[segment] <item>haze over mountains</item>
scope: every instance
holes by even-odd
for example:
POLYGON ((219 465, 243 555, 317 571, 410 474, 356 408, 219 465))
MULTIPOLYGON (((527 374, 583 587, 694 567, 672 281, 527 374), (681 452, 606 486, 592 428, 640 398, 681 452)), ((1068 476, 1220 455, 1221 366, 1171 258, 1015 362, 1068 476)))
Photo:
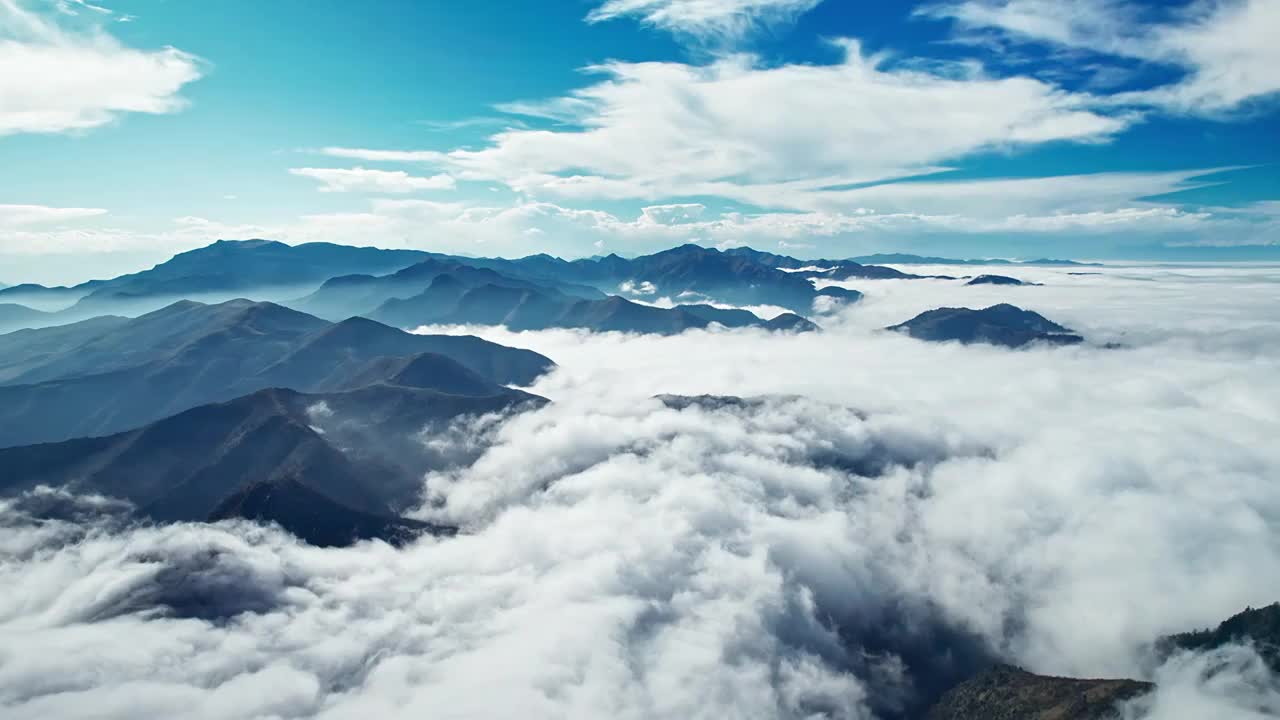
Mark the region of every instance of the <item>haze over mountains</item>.
POLYGON ((815 299, 841 292, 839 300, 852 303, 858 297, 843 288, 818 288, 813 281, 922 278, 893 268, 842 260, 806 260, 743 248, 721 251, 690 244, 629 260, 616 255, 569 261, 541 254, 518 259, 468 258, 417 251, 312 243, 294 246, 265 240, 225 241, 181 254, 149 270, 68 287, 21 285, 0 289, 0 331, 70 323, 104 315, 134 316, 157 310, 179 299, 219 302, 244 296, 273 301, 334 321, 360 315, 406 328, 427 324, 494 324, 520 329, 571 327, 591 330, 671 333, 715 322, 730 327, 758 327, 766 329, 814 329, 799 318, 812 318, 815 299), (778 307, 796 315, 779 321, 737 313, 712 316, 708 304, 724 307, 778 307), (661 299, 668 305, 657 307, 643 305, 661 299))

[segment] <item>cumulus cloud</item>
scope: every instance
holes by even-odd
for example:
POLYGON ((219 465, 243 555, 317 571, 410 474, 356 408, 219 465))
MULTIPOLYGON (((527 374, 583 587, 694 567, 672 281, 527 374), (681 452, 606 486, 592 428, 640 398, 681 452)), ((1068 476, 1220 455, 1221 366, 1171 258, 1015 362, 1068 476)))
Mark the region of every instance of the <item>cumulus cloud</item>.
POLYGON ((702 39, 730 40, 739 38, 757 29, 791 21, 816 6, 822 0, 607 0, 587 14, 587 22, 599 22, 622 17, 634 17, 644 23, 667 31, 702 39))
POLYGON ((1182 112, 1221 113, 1280 91, 1280 82, 1273 70, 1280 62, 1280 53, 1270 31, 1280 23, 1280 5, 1272 0, 1196 0, 1162 18, 1150 20, 1151 9, 1125 0, 1089 0, 1085 2, 1058 3, 1047 0, 967 0, 934 5, 924 13, 953 18, 965 29, 994 29, 1011 38, 1034 41, 1180 67, 1186 72, 1181 80, 1147 89, 1117 94, 1110 99, 1115 102, 1154 105, 1182 112))
POLYGON ((1243 717, 1274 697, 1275 679, 1243 648, 1174 658, 1154 669, 1147 645, 1156 635, 1213 624, 1244 607, 1280 598, 1276 432, 1280 429, 1280 324, 1272 311, 1274 268, 1120 268, 1078 277, 1051 268, 1018 268, 1044 287, 967 287, 948 281, 864 282, 865 301, 825 318, 823 333, 782 337, 754 331, 693 331, 672 337, 482 329, 481 335, 548 353, 560 367, 532 388, 555 402, 515 417, 474 419, 424 440, 470 461, 426 476, 420 517, 462 524, 462 535, 396 549, 377 543, 323 550, 304 546, 277 532, 240 523, 123 530, 34 521, 0 506, 0 580, 25 592, 0 595, 0 706, 7 717, 414 717, 444 709, 457 716, 886 718, 913 711, 958 664, 996 657, 1040 672, 1145 677, 1162 682, 1161 691, 1128 709, 1131 718, 1243 717), (875 329, 937 304, 986 304, 1011 300, 1075 327, 1097 342, 1123 338, 1126 350, 1091 346, 1023 351, 924 343, 875 329), (655 399, 658 393, 754 395, 747 401, 655 399))
POLYGON ((178 95, 182 88, 202 75, 201 63, 197 57, 177 49, 144 50, 126 47, 96 24, 93 16, 101 16, 100 8, 84 3, 61 5, 77 15, 78 27, 65 26, 70 18, 38 13, 18 0, 0 1, 0 98, 0 136, 17 133, 51 133, 84 130, 105 124, 125 113, 167 114, 181 110, 187 103, 178 95))
POLYGON ((290 174, 313 179, 321 183, 320 192, 364 192, 402 194, 425 190, 453 189, 457 186, 454 178, 446 174, 439 174, 427 177, 410 175, 404 171, 391 171, 361 168, 290 168, 290 174))
POLYGON ((939 163, 984 150, 1025 146, 1054 141, 1099 142, 1128 126, 1128 117, 1101 115, 1087 108, 1088 99, 1030 78, 988 78, 979 71, 964 78, 885 66, 883 57, 866 55, 855 40, 842 40, 843 61, 832 65, 767 65, 752 55, 729 55, 702 67, 674 62, 608 63, 591 69, 606 79, 545 103, 520 105, 524 112, 556 116, 574 126, 563 130, 513 129, 494 134, 488 147, 450 151, 447 163, 468 178, 501 182, 520 192, 571 197, 656 199, 677 196, 719 196, 771 208, 802 191, 929 172, 939 163))

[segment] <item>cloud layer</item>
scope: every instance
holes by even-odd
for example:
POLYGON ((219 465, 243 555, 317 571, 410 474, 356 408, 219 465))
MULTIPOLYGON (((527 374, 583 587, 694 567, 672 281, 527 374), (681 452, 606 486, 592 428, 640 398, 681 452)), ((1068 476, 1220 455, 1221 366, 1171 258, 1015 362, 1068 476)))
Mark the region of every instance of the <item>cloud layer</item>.
POLYGON ((126 717, 177 714, 224 718, 469 716, 889 718, 927 694, 940 648, 956 657, 994 655, 1041 672, 1157 677, 1166 684, 1132 718, 1246 717, 1247 708, 1276 701, 1275 681, 1244 647, 1228 650, 1229 664, 1191 655, 1154 670, 1144 645, 1160 633, 1212 624, 1240 609, 1280 598, 1280 494, 1276 493, 1280 331, 1270 301, 1280 277, 1255 269, 1181 270, 1126 268, 1084 277, 1047 269, 1019 269, 1044 287, 972 287, 944 281, 864 282, 865 304, 825 319, 825 333, 789 337, 750 332, 692 332, 669 338, 486 331, 490 337, 552 354, 561 368, 533 389, 556 401, 542 410, 427 437, 437 451, 475 456, 475 463, 427 477, 422 517, 460 522, 464 535, 398 550, 371 543, 344 550, 309 549, 270 531, 237 524, 122 530, 30 521, 14 504, 0 510, 0 580, 25 592, 0 597, 0 704, 8 717, 126 717), (1128 349, 1085 347, 1017 352, 917 342, 873 329, 939 303, 978 305, 1013 301, 1074 326, 1094 341, 1125 340, 1128 349), (661 392, 765 396, 753 402, 661 402, 661 392))

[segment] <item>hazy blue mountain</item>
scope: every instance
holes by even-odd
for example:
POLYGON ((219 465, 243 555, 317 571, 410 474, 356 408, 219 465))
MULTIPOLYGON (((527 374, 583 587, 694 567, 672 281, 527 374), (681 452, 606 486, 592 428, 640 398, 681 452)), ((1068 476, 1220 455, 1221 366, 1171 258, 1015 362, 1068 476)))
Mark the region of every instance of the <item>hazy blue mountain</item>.
POLYGON ((924 276, 904 272, 891 267, 875 265, 864 265, 849 261, 816 261, 815 265, 826 269, 821 270, 805 271, 798 273, 808 278, 842 281, 853 279, 872 279, 876 280, 891 279, 955 279, 949 276, 924 276))
POLYGON ((100 285, 102 281, 91 281, 73 287, 61 286, 50 287, 31 283, 19 284, 0 289, 0 302, 19 304, 43 311, 50 312, 61 310, 73 304, 91 292, 100 285))
MULTIPOLYGON (((457 274, 439 275, 427 290, 412 298, 390 300, 371 314, 374 319, 390 324, 409 327, 432 323, 502 325, 515 330, 531 330, 551 328, 577 328, 597 331, 672 334, 717 323, 730 327, 755 327, 770 328, 770 324, 747 310, 722 309, 700 304, 661 308, 640 304, 615 295, 596 300, 570 296, 555 290, 507 284, 471 286, 457 274)), ((789 324, 788 329, 816 329, 812 324, 798 317, 802 322, 781 321, 777 327, 789 324)))
MULTIPOLYGON (((142 315, 179 298, 215 302, 248 294, 267 299, 287 298, 289 289, 311 293, 287 303, 297 309, 331 320, 362 314, 370 315, 397 301, 408 301, 427 291, 438 276, 450 274, 469 287, 491 285, 592 300, 618 294, 639 298, 650 294, 697 303, 712 301, 735 305, 774 305, 807 315, 817 294, 809 279, 813 274, 783 272, 814 262, 739 247, 725 252, 690 244, 630 259, 614 255, 569 261, 543 254, 519 258, 474 258, 406 250, 386 250, 317 243, 292 246, 268 240, 222 241, 180 254, 148 270, 62 289, 30 285, 0 290, 0 302, 15 302, 38 310, 57 311, 47 324, 64 324, 103 314, 142 315)), ((817 261, 831 264, 823 277, 834 279, 915 277, 897 270, 842 261, 817 261)))
POLYGON ((394 519, 395 511, 416 502, 428 457, 424 453, 411 462, 398 453, 389 458, 387 451, 408 448, 417 431, 465 415, 512 409, 541 400, 521 392, 498 389, 491 395, 472 397, 401 385, 394 379, 342 393, 303 394, 274 387, 226 402, 197 407, 130 431, 109 436, 0 449, 0 493, 14 494, 43 484, 128 500, 142 517, 164 522, 212 520, 236 514, 253 519, 274 520, 315 543, 339 545, 342 538, 382 536, 375 532, 423 528, 394 519))
POLYGON ((851 258, 852 261, 864 264, 922 264, 945 265, 1001 265, 1012 264, 1012 261, 1003 259, 960 259, 930 256, 923 256, 906 253, 877 253, 851 258))
POLYGON ((1075 266, 1101 266, 1101 263, 1084 263, 1071 260, 1054 259, 1046 258, 1023 261, 993 258, 987 259, 961 259, 931 256, 923 256, 907 253, 878 253, 850 258, 854 262, 866 264, 917 264, 940 265, 1014 265, 1075 266))
POLYGON ((1103 263, 1088 263, 1062 259, 1041 258, 1033 260, 1023 261, 1019 264, 1029 265, 1046 266, 1070 266, 1093 267, 1102 267, 1103 263))
POLYGON ((15 303, 0 303, 0 333, 6 333, 11 331, 43 324, 51 313, 34 309, 15 303))
POLYGON ((354 315, 368 315, 392 301, 409 299, 420 295, 432 287, 439 278, 446 276, 460 288, 475 287, 486 285, 543 291, 593 299, 603 298, 604 294, 591 287, 548 279, 535 282, 526 278, 509 276, 487 267, 476 267, 454 259, 432 257, 394 273, 378 277, 367 275, 345 275, 330 279, 313 293, 289 305, 321 317, 337 319, 354 315))
POLYGON ((292 246, 269 240, 222 241, 183 253, 149 269, 104 280, 97 280, 70 287, 47 287, 29 284, 0 290, 0 302, 14 302, 57 313, 43 320, 48 324, 63 324, 105 314, 138 315, 158 309, 179 298, 216 302, 250 294, 271 299, 293 296, 315 287, 334 276, 357 273, 382 274, 394 272, 427 257, 423 252, 319 243, 292 246))
POLYGON ((360 317, 335 324, 276 305, 241 300, 212 305, 183 301, 136 319, 110 323, 106 330, 92 323, 80 323, 78 333, 61 327, 0 336, 0 370, 8 363, 8 376, 0 386, 0 447, 119 432, 199 405, 227 400, 268 387, 286 387, 302 391, 334 391, 373 381, 377 367, 386 372, 416 370, 418 377, 439 380, 429 388, 459 394, 492 394, 507 384, 527 385, 554 365, 549 359, 530 351, 510 348, 470 336, 413 335, 360 317), (12 361, 27 348, 44 348, 39 363, 12 361), (416 357, 417 366, 400 366, 386 358, 416 357))
POLYGON ((31 330, 19 330, 0 336, 0 384, 51 361, 66 352, 129 322, 128 318, 112 316, 104 316, 71 324, 31 330))
POLYGON ((360 540, 379 539, 394 545, 405 544, 425 534, 452 536, 457 528, 431 524, 408 518, 360 511, 341 504, 313 489, 295 475, 250 483, 226 498, 208 515, 209 522, 237 518, 276 524, 308 543, 322 547, 344 546, 360 540))
POLYGON ((1035 312, 1024 310, 1008 304, 999 304, 978 310, 963 308, 943 308, 927 311, 905 322, 886 329, 905 333, 917 339, 937 342, 954 341, 965 343, 985 343, 1014 348, 1037 342, 1062 345, 1082 343, 1083 338, 1064 327, 1052 322, 1035 312))
POLYGON ((319 283, 337 275, 359 273, 379 274, 396 271, 422 260, 424 253, 411 250, 392 250, 325 243, 310 243, 293 246, 269 240, 221 241, 208 246, 181 253, 151 269, 106 280, 85 297, 87 301, 146 296, 174 297, 209 292, 233 292, 262 287, 286 287, 319 283))
POLYGON ((768 256, 778 259, 776 263, 766 260, 768 255, 744 248, 725 251, 688 244, 649 255, 627 258, 614 255, 569 261, 546 255, 537 255, 513 260, 488 258, 462 258, 443 256, 476 267, 488 268, 509 276, 544 284, 548 281, 590 286, 610 295, 621 294, 636 297, 651 294, 681 300, 687 297, 692 301, 711 300, 734 305, 776 305, 801 313, 810 313, 816 292, 805 278, 778 269, 800 262, 783 256, 768 256))
POLYGON ((1039 283, 1026 282, 1013 277, 991 274, 983 274, 975 277, 964 284, 969 285, 996 285, 1019 286, 1027 286, 1036 285, 1039 283))

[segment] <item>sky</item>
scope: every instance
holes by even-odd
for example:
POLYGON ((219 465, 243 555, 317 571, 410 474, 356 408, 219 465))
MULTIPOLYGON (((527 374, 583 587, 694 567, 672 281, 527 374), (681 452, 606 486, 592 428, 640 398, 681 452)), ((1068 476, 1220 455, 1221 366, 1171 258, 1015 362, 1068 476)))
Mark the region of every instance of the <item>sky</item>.
POLYGON ((646 253, 686 241, 721 247, 744 245, 805 257, 846 257, 880 250, 974 257, 1202 260, 1280 258, 1280 0, 1077 0, 944 0, 892 3, 839 0, 506 0, 502 2, 168 2, 157 0, 0 0, 0 281, 75 282, 137 269, 214 240, 257 237, 415 248, 479 255, 646 253))

